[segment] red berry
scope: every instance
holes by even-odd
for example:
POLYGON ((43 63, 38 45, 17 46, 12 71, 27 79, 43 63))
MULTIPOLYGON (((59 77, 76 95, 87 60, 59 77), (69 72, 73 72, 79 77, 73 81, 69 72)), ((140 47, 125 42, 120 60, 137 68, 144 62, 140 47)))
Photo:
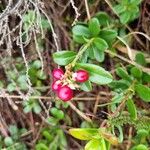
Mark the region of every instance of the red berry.
POLYGON ((61 100, 66 101, 68 101, 72 99, 73 95, 73 91, 70 87, 66 86, 61 87, 58 91, 58 96, 61 100))
POLYGON ((58 81, 54 81, 52 85, 52 89, 53 91, 57 91, 62 87, 62 83, 61 83, 58 81))
POLYGON ((88 80, 89 79, 89 75, 87 71, 83 70, 79 70, 75 72, 75 80, 78 82, 84 82, 88 80))
POLYGON ((61 69, 54 69, 52 74, 55 79, 61 79, 61 78, 64 74, 63 70, 61 69))

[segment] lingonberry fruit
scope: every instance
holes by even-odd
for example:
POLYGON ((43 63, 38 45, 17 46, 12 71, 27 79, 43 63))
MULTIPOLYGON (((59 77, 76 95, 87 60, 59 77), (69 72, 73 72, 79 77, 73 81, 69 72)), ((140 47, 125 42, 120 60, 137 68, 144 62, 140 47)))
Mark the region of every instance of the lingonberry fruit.
POLYGON ((61 81, 54 81, 52 84, 52 89, 53 91, 57 91, 62 87, 62 83, 59 82, 61 81))
POLYGON ((73 95, 73 90, 69 87, 66 85, 62 87, 58 90, 58 96, 61 100, 66 101, 68 101, 72 99, 73 95))
POLYGON ((79 70, 75 72, 74 75, 75 81, 80 82, 84 82, 88 80, 89 79, 89 75, 87 71, 83 70, 79 70))
POLYGON ((64 74, 63 70, 61 69, 54 69, 52 74, 54 78, 59 80, 60 79, 61 79, 64 74))

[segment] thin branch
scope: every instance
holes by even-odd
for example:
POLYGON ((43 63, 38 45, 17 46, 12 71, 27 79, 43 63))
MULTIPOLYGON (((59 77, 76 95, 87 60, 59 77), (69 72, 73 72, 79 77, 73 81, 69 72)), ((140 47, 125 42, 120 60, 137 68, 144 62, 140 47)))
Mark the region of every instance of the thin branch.
POLYGON ((93 121, 82 112, 77 108, 76 107, 73 103, 69 101, 68 103, 71 108, 80 116, 88 122, 92 122, 93 121))
POLYGON ((88 2, 87 0, 84 0, 85 2, 86 11, 88 19, 89 21, 91 18, 89 9, 88 2))

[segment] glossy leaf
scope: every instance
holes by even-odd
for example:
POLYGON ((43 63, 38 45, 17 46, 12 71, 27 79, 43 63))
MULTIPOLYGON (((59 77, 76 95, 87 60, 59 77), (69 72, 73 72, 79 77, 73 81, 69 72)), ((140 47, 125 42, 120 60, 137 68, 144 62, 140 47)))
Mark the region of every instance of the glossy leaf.
POLYGON ((102 148, 102 144, 100 139, 98 140, 92 139, 94 140, 90 140, 87 144, 86 143, 85 150, 106 150, 106 148, 104 148, 106 147, 102 148))
POLYGON ((117 75, 123 79, 128 81, 131 82, 132 80, 130 76, 129 75, 126 70, 120 67, 116 69, 116 71, 117 75))
POLYGON ((78 36, 82 36, 89 37, 90 36, 90 32, 88 28, 82 25, 77 25, 73 27, 72 31, 74 35, 78 36))
POLYGON ((99 35, 101 35, 99 36, 107 42, 107 43, 111 44, 117 36, 117 31, 110 29, 108 30, 101 30, 99 35))
POLYGON ((108 47, 108 45, 106 41, 100 38, 95 38, 93 41, 94 46, 99 50, 101 51, 105 51, 108 47))
POLYGON ((64 114, 62 110, 57 109, 57 108, 54 107, 50 109, 51 114, 55 117, 59 119, 63 119, 64 118, 64 114))
POLYGON ((92 86, 90 81, 87 81, 83 83, 80 85, 80 88, 84 91, 88 92, 92 90, 92 86))
POLYGON ((96 14, 96 18, 98 18, 100 25, 107 26, 108 26, 111 20, 108 14, 104 12, 100 12, 96 14))
POLYGON ((85 129, 81 128, 83 129, 79 128, 80 129, 76 128, 72 128, 74 129, 70 129, 69 132, 72 136, 78 139, 83 140, 89 140, 93 139, 94 136, 98 134, 98 129, 88 128, 83 128, 85 129))
POLYGON ((135 90, 140 98, 144 101, 146 102, 150 102, 150 88, 145 86, 141 84, 137 84, 135 87, 135 90))
POLYGON ((100 49, 94 48, 94 55, 95 59, 99 62, 103 62, 105 57, 105 53, 104 52, 99 50, 100 49))
POLYGON ((120 16, 120 20, 122 24, 124 24, 128 23, 128 22, 130 19, 131 13, 129 12, 125 12, 127 13, 122 13, 120 16))
POLYGON ((103 68, 99 66, 92 64, 81 63, 77 63, 76 66, 77 68, 81 68, 86 70, 88 71, 90 75, 89 79, 90 81, 101 85, 110 83, 111 81, 112 83, 112 77, 110 73, 103 68))
POLYGON ((56 64, 57 62, 58 65, 62 65, 63 66, 69 64, 71 62, 72 62, 76 55, 76 52, 72 51, 60 51, 58 52, 57 52, 53 54, 53 58, 56 64))
POLYGON ((89 21, 88 26, 89 24, 89 29, 92 35, 94 36, 98 35, 100 31, 100 27, 99 20, 97 18, 93 18, 89 21))
POLYGON ((126 103, 128 111, 132 119, 137 119, 137 112, 136 107, 132 99, 128 99, 126 103))
POLYGON ((132 67, 130 71, 131 71, 131 73, 134 77, 138 79, 142 77, 142 72, 139 68, 135 67, 132 67))
POLYGON ((114 9, 118 14, 123 13, 126 9, 125 5, 124 5, 119 4, 115 6, 114 9))
POLYGON ((143 66, 147 65, 146 64, 146 62, 145 57, 143 53, 138 53, 135 58, 135 61, 139 64, 143 66))

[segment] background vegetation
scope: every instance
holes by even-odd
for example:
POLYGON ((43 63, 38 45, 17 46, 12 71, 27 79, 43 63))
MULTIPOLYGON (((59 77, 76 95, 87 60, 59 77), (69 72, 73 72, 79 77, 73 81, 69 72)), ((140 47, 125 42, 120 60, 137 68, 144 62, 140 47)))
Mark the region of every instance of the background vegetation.
POLYGON ((150 144, 150 62, 150 22, 149 18, 150 14, 150 0, 83 0, 24 0, 1 0, 0 3, 0 99, 0 149, 5 150, 80 150, 150 150, 150 144), (62 82, 67 82, 74 90, 74 97, 69 101, 65 102, 59 99, 51 87, 54 80, 52 73, 53 70, 59 67, 64 71, 66 75, 69 71, 69 77, 62 82), (79 83, 72 80, 72 73, 80 69, 86 70, 89 74, 89 80, 83 83, 79 83))

